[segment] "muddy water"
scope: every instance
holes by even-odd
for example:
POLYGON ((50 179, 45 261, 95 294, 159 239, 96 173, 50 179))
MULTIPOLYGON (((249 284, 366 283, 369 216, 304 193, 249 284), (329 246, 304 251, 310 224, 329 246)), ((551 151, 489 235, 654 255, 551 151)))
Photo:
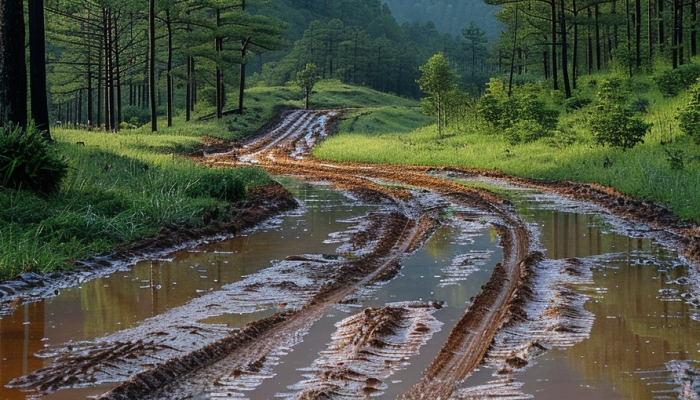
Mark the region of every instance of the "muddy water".
MULTIPOLYGON (((551 349, 513 377, 522 383, 522 398, 561 399, 564 392, 568 399, 644 399, 679 398, 683 389, 687 399, 697 399, 697 374, 674 375, 674 366, 700 371, 700 325, 697 308, 685 303, 683 277, 689 273, 674 254, 661 250, 650 240, 617 235, 604 219, 578 211, 562 212, 568 206, 526 196, 517 208, 539 233, 539 243, 549 259, 577 258, 591 261, 594 283, 574 289, 591 297, 584 307, 596 316, 589 337, 569 347, 551 349)), ((345 229, 345 221, 370 209, 354 205, 335 192, 289 181, 284 182, 306 205, 306 212, 283 218, 277 225, 226 241, 172 254, 171 259, 141 262, 128 272, 121 272, 62 291, 56 298, 19 307, 13 315, 0 318, 0 385, 51 362, 33 356, 39 349, 68 342, 93 339, 135 325, 145 319, 186 303, 191 299, 270 266, 272 260, 303 253, 333 253, 338 245, 324 242, 330 233, 345 229)), ((382 307, 387 303, 418 299, 445 301, 445 306, 433 315, 443 324, 416 356, 411 356, 405 366, 385 381, 389 388, 379 398, 394 398, 413 384, 436 355, 453 326, 501 257, 494 230, 478 221, 462 221, 439 229, 420 250, 407 257, 400 275, 389 282, 364 289, 355 304, 330 310, 273 369, 274 376, 244 395, 252 399, 271 399, 293 391, 288 387, 305 379, 303 368, 308 368, 330 341, 337 322, 368 307, 382 307)), ((206 322, 236 327, 270 314, 265 311, 253 314, 220 316, 206 322)), ((63 391, 46 397, 54 399, 76 399, 105 392, 109 386, 63 391)), ((464 386, 476 386, 494 379, 494 372, 485 367, 466 380, 464 386)), ((0 387, 0 399, 25 399, 25 393, 0 387)))
MULTIPOLYGON (((340 221, 364 214, 370 207, 351 205, 346 198, 335 192, 293 181, 286 181, 285 185, 305 204, 305 211, 284 218, 264 229, 220 243, 205 245, 198 248, 173 254, 170 259, 140 262, 129 271, 120 272, 64 290, 54 298, 21 306, 10 316, 0 317, 0 399, 24 399, 26 394, 3 386, 11 380, 49 364, 52 360, 44 360, 33 356, 38 350, 72 341, 90 340, 133 326, 145 319, 182 305, 189 300, 270 266, 272 260, 281 259, 292 254, 315 253, 333 253, 337 245, 324 243, 330 233, 344 230, 347 224, 340 221)), ((266 316, 260 313, 221 317, 212 323, 222 323, 232 327, 241 327, 252 320, 266 316)), ((62 391, 48 397, 59 399, 75 399, 103 392, 104 388, 75 391, 62 391)))
MULTIPOLYGON (((368 288, 356 306, 349 309, 334 309, 312 327, 302 343, 296 346, 272 372, 277 376, 267 380, 255 390, 244 393, 250 399, 288 398, 283 394, 293 393, 288 387, 305 379, 303 368, 308 368, 321 351, 325 350, 337 323, 352 314, 360 312, 367 307, 381 308, 388 303, 422 300, 434 300, 445 301, 444 307, 436 312, 434 317, 443 324, 441 328, 425 346, 421 347, 419 354, 408 358, 407 364, 385 382, 389 387, 380 398, 393 398, 409 389, 412 384, 419 380, 425 367, 434 359, 455 324, 465 311, 470 298, 480 292, 480 288, 489 278, 495 264, 501 260, 502 253, 494 230, 486 225, 476 223, 465 226, 446 226, 439 229, 427 242, 424 247, 407 258, 399 276, 387 283, 368 288), (451 273, 451 267, 465 255, 475 255, 469 265, 457 279, 451 273)), ((202 396, 197 399, 204 399, 208 397, 202 396)))
MULTIPOLYGON (((516 380, 523 382, 522 393, 537 399, 561 399, 564 392, 568 399, 697 399, 700 388, 700 376, 694 375, 700 368, 700 322, 691 318, 698 310, 684 301, 684 294, 689 288, 681 284, 688 271, 675 254, 662 250, 650 240, 634 238, 612 233, 612 227, 597 216, 538 209, 538 205, 526 201, 519 209, 541 230, 540 242, 548 258, 557 259, 574 257, 593 260, 593 285, 577 289, 590 297, 584 308, 593 313, 595 318, 590 337, 568 348, 553 349, 535 360, 534 364, 515 376, 516 380), (680 385, 668 364, 680 359, 685 367, 691 367, 691 373, 680 377, 686 384, 680 385)), ((498 376, 493 371, 485 369, 476 373, 466 382, 467 387, 482 384, 498 376)))

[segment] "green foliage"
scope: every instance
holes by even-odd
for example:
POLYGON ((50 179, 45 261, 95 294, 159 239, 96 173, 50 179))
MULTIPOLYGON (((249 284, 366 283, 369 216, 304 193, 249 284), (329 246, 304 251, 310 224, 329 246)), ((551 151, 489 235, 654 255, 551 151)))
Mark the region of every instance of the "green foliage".
POLYGON ((305 97, 305 108, 309 110, 309 99, 313 88, 320 79, 317 69, 316 65, 312 63, 307 63, 304 70, 300 71, 296 74, 296 84, 304 91, 305 97))
POLYGON ((1 186, 19 189, 26 189, 47 194, 56 191, 67 172, 67 165, 42 137, 41 133, 31 126, 25 131, 22 127, 9 123, 0 129, 0 170, 1 186))
POLYGON ((421 72, 421 76, 417 81, 421 91, 426 95, 422 100, 423 110, 435 110, 438 118, 438 134, 442 137, 442 128, 445 122, 445 108, 450 96, 454 96, 457 89, 457 74, 451 69, 449 61, 441 51, 429 59, 427 63, 419 68, 421 72))
POLYGON ((524 120, 519 120, 505 130, 504 135, 507 141, 512 144, 526 143, 534 141, 542 138, 551 136, 552 133, 537 122, 530 119, 526 119, 524 120))
POLYGON ((583 108, 587 106, 593 102, 590 98, 574 96, 566 99, 564 103, 566 111, 569 112, 575 111, 583 108))
POLYGON ((643 143, 643 139, 651 125, 634 116, 633 112, 616 103, 602 103, 594 107, 590 121, 590 129, 597 143, 603 145, 607 145, 624 149, 630 149, 639 143, 643 143))
POLYGON ((135 106, 126 106, 122 108, 122 117, 124 121, 134 126, 139 127, 144 125, 150 122, 150 111, 147 109, 135 106))
POLYGON ((679 111, 676 117, 679 122, 679 127, 681 131, 693 138, 696 144, 700 144, 700 81, 691 86, 689 90, 690 101, 683 106, 679 111))
POLYGON ((634 116, 633 111, 624 106, 629 94, 628 81, 615 77, 610 77, 601 81, 598 86, 598 97, 599 103, 591 110, 589 126, 595 140, 599 145, 607 145, 624 149, 630 149, 639 143, 643 143, 643 139, 651 125, 634 116))
POLYGON ((260 170, 251 168, 241 168, 236 170, 226 169, 212 169, 202 172, 198 179, 186 188, 185 194, 191 197, 209 197, 230 202, 236 201, 241 199, 245 196, 246 190, 246 180, 255 179, 263 183, 267 181, 266 176, 260 170), (247 176, 247 179, 241 179, 247 176))
POLYGON ((477 114, 494 127, 503 129, 509 141, 513 143, 527 142, 548 136, 550 131, 556 128, 558 122, 559 112, 555 109, 548 108, 541 95, 541 87, 529 84, 514 88, 512 97, 508 97, 504 84, 500 79, 492 78, 487 92, 479 101, 477 105, 477 114), (522 130, 533 128, 533 132, 527 133, 522 130))
POLYGON ((684 64, 675 69, 668 69, 664 70, 658 75, 653 78, 657 84, 659 90, 664 97, 675 97, 683 90, 687 88, 694 83, 700 76, 700 65, 694 64, 684 64))

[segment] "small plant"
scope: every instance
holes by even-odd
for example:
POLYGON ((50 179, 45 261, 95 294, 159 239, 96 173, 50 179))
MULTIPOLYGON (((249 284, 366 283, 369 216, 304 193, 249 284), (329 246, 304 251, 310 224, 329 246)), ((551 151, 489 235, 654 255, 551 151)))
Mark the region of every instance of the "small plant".
POLYGON ((696 144, 700 144, 700 81, 692 86, 689 90, 690 101, 681 108, 676 118, 679 120, 679 128, 686 134, 692 137, 696 144))
POLYGON ((646 113, 650 105, 650 104, 649 100, 642 98, 638 98, 631 103, 630 107, 631 111, 636 112, 646 113))
POLYGON ((67 164, 56 153, 43 138, 40 132, 30 125, 26 130, 12 123, 0 128, 0 170, 1 186, 18 189, 26 189, 45 194, 57 191, 62 180, 67 174, 67 164))
POLYGON ((695 82, 700 76, 700 65, 692 64, 686 64, 678 67, 677 69, 665 70, 659 75, 654 78, 659 90, 664 97, 675 97, 683 90, 687 88, 695 82))
POLYGON ((527 143, 546 137, 551 136, 551 132, 534 120, 521 120, 505 130, 504 135, 509 142, 514 145, 520 143, 527 143))
POLYGON ((588 105, 593 101, 589 98, 577 97, 572 97, 565 100, 565 107, 567 112, 571 112, 583 108, 588 105))

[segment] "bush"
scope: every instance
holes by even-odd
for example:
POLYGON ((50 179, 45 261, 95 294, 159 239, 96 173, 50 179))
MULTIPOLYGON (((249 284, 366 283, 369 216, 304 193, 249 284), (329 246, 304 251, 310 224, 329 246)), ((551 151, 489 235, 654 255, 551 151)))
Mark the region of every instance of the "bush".
POLYGON ((43 138, 40 132, 31 125, 26 131, 22 128, 13 124, 8 124, 0 129, 0 180, 0 185, 16 189, 26 189, 45 194, 57 191, 62 179, 66 176, 68 167, 65 161, 60 157, 56 153, 43 138))
POLYGON ((571 112, 582 108, 590 104, 592 100, 588 98, 576 97, 572 97, 565 100, 565 107, 567 112, 571 112))
POLYGON ((677 67, 677 69, 664 71, 653 79, 664 97, 674 97, 678 95, 680 91, 686 89, 700 78, 700 65, 692 64, 688 64, 677 67))
POLYGON ((122 108, 122 119, 132 125, 141 126, 147 124, 150 120, 150 111, 146 109, 134 106, 127 106, 122 108))
POLYGON ((643 98, 639 98, 635 100, 634 100, 630 106, 631 111, 635 112, 639 112, 646 113, 650 104, 649 100, 643 98))
POLYGON ((679 128, 686 134, 692 137, 696 144, 700 144, 700 81, 691 87, 689 91, 690 101, 681 108, 676 118, 679 120, 679 128))
POLYGON ((507 96, 503 82, 495 78, 490 80, 488 91, 477 103, 477 112, 480 117, 495 127, 507 129, 523 121, 533 121, 542 128, 549 130, 556 128, 559 114, 558 110, 547 109, 545 103, 537 94, 539 87, 529 84, 515 89, 512 96, 507 96))
POLYGON ((604 102, 595 107, 590 119, 590 127, 596 142, 602 145, 607 145, 624 149, 628 149, 633 147, 638 143, 643 143, 643 138, 651 126, 639 119, 634 117, 632 111, 626 109, 618 103, 612 103, 604 102))

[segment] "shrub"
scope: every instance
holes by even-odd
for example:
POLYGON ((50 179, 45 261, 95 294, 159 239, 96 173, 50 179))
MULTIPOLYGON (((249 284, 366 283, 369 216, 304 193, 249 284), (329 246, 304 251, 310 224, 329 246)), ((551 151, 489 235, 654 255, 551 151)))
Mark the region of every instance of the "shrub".
POLYGON ((578 97, 572 97, 565 100, 565 107, 567 112, 578 110, 590 104, 592 100, 588 98, 578 97))
POLYGON ((674 97, 678 95, 680 91, 686 89, 696 81, 700 76, 700 65, 692 64, 686 64, 672 70, 665 70, 659 75, 653 78, 664 97, 674 97))
POLYGON ((603 102, 595 107, 590 119, 590 127, 596 142, 602 145, 607 145, 624 149, 628 149, 633 147, 638 143, 643 143, 643 138, 651 125, 644 122, 640 119, 634 117, 632 111, 626 109, 618 103, 603 102))
POLYGON ((700 144, 700 81, 691 87, 689 91, 690 101, 681 108, 676 118, 679 120, 679 128, 686 134, 692 137, 696 144, 700 144))
POLYGON ((542 128, 549 130, 556 128, 559 114, 557 110, 547 109, 545 103, 537 94, 539 87, 529 84, 516 88, 512 96, 507 96, 503 82, 494 78, 489 84, 488 92, 477 102, 477 112, 479 116, 493 126, 505 129, 512 127, 522 121, 533 121, 542 128))
POLYGON ((37 192, 47 194, 57 191, 62 179, 66 176, 68 167, 64 160, 60 157, 56 153, 43 138, 40 132, 31 125, 26 131, 13 123, 0 128, 0 177, 2 186, 18 189, 27 189, 37 192))
POLYGON ((635 112, 639 112, 646 113, 650 104, 649 100, 643 98, 639 98, 635 100, 634 100, 630 106, 631 111, 635 112))
POLYGON ((146 109, 134 106, 125 106, 122 110, 122 116, 123 120, 128 122, 129 124, 134 125, 138 127, 144 125, 150 121, 150 111, 146 109))
POLYGON ((611 77, 601 81, 598 86, 598 98, 600 102, 623 103, 628 100, 629 92, 627 81, 617 77, 611 77))

